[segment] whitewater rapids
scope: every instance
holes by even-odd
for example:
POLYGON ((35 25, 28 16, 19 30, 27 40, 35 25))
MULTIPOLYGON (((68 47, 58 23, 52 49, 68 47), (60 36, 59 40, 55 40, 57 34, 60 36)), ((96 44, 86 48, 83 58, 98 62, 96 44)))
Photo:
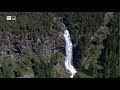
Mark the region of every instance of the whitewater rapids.
POLYGON ((70 78, 74 78, 73 77, 77 71, 76 70, 73 65, 72 58, 73 58, 72 55, 72 44, 69 32, 67 29, 64 31, 64 36, 66 44, 66 51, 65 62, 65 66, 66 68, 69 72, 71 74, 70 78))

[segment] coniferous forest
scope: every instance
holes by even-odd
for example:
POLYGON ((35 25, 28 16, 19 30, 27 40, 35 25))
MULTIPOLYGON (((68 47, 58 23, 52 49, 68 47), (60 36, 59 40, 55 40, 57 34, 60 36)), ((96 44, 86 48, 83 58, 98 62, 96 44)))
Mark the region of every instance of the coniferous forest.
POLYGON ((65 59, 65 40, 63 35, 65 26, 70 34, 71 39, 73 46, 73 65, 77 72, 74 76, 74 78, 120 78, 120 53, 119 55, 120 50, 119 45, 120 47, 120 30, 119 32, 120 24, 120 12, 0 12, 0 78, 69 78, 69 74, 64 65, 65 59), (6 20, 6 16, 16 16, 16 20, 6 20))

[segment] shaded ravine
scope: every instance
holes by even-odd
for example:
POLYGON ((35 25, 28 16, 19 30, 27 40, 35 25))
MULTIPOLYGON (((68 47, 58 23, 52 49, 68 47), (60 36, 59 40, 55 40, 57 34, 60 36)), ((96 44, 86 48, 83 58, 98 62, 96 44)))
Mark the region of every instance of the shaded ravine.
POLYGON ((70 78, 74 78, 73 77, 77 71, 76 70, 73 66, 72 58, 73 60, 72 51, 72 44, 69 32, 66 28, 64 31, 64 35, 66 46, 66 51, 65 62, 65 66, 67 70, 68 70, 71 75, 70 78))

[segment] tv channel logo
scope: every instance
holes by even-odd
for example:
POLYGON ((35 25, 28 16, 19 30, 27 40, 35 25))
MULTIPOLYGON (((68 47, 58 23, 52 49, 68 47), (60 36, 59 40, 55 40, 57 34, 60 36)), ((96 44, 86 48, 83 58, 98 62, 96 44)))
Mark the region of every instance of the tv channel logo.
POLYGON ((16 16, 6 16, 6 20, 16 20, 16 16))

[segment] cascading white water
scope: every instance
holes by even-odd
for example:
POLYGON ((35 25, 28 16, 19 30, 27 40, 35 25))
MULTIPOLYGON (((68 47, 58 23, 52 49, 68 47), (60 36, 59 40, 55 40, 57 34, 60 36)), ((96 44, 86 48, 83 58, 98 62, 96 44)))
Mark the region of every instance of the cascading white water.
POLYGON ((74 78, 73 77, 77 71, 76 70, 73 66, 72 63, 72 57, 73 59, 72 54, 72 44, 69 32, 67 29, 64 31, 64 36, 66 44, 66 51, 65 64, 66 69, 70 72, 71 75, 70 78, 74 78))

